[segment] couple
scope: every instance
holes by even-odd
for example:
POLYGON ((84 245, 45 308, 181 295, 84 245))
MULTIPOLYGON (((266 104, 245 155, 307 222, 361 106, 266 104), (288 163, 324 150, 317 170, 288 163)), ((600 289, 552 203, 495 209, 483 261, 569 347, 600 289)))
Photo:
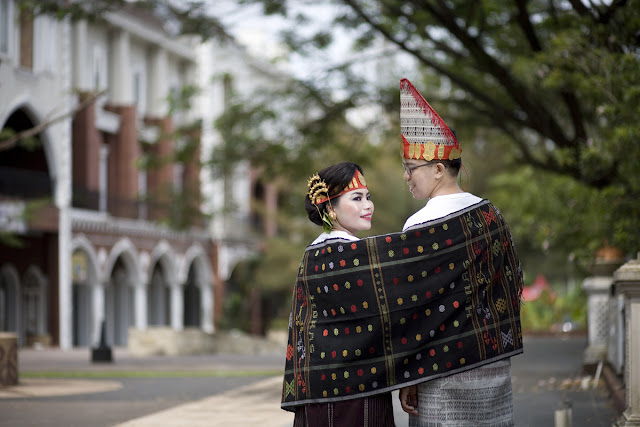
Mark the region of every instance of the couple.
POLYGON ((407 79, 400 84, 403 175, 414 198, 427 201, 427 205, 407 219, 402 232, 358 239, 354 233, 370 229, 374 208, 361 167, 347 161, 325 168, 309 180, 305 206, 311 221, 323 227, 324 232, 308 246, 302 259, 292 300, 282 399, 282 408, 295 412, 294 426, 395 426, 390 391, 398 390, 402 408, 408 414, 410 426, 514 426, 509 357, 523 352, 519 317, 522 273, 509 230, 499 211, 490 203, 460 189, 456 180, 461 167, 460 148, 455 135, 407 79))

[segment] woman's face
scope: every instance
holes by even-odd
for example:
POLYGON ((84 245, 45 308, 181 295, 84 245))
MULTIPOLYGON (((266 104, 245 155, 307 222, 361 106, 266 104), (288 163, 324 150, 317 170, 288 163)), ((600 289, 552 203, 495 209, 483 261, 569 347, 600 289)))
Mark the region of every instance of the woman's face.
POLYGON ((334 212, 336 213, 336 220, 334 220, 334 230, 340 230, 345 231, 353 235, 358 231, 369 230, 371 227, 372 216, 374 211, 374 206, 368 189, 350 191, 335 199, 332 204, 334 212))

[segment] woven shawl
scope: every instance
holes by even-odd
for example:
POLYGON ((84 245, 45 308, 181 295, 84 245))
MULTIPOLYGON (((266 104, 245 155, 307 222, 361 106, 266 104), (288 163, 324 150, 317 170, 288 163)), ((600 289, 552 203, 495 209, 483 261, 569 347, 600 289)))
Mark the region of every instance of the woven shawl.
POLYGON ((403 232, 376 236, 356 241, 330 240, 307 248, 302 259, 296 284, 293 291, 281 408, 293 411, 297 405, 347 400, 386 392, 405 386, 460 372, 518 354, 523 351, 520 321, 520 299, 523 285, 521 269, 508 227, 497 209, 486 200, 443 218, 415 226, 403 232))

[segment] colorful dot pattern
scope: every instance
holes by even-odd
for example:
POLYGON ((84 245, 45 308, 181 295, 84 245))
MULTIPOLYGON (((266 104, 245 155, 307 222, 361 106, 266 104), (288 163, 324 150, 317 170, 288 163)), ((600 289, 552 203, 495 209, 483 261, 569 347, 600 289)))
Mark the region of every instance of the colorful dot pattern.
POLYGON ((520 317, 520 298, 522 287, 522 273, 507 225, 496 208, 486 201, 451 218, 405 231, 351 242, 334 242, 306 250, 300 268, 300 274, 293 292, 283 391, 283 408, 287 409, 300 404, 337 400, 390 390, 404 383, 415 383, 473 367, 522 352, 520 317))

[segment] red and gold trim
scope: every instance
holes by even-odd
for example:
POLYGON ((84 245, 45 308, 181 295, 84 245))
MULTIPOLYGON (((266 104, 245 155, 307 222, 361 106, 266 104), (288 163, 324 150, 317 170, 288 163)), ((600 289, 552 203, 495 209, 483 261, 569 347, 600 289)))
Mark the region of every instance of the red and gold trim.
POLYGON ((437 145, 431 141, 427 141, 426 143, 411 143, 407 141, 402 134, 402 156, 407 159, 415 159, 431 161, 435 159, 437 160, 456 159, 461 157, 462 150, 460 146, 448 145, 441 144, 437 145))
MULTIPOLYGON (((327 191, 318 191, 318 184, 310 187, 309 195, 312 202, 316 206, 329 200, 340 196, 350 191, 367 189, 366 181, 364 175, 358 170, 356 170, 355 174, 349 183, 339 194, 329 197, 327 191)), ((322 181, 321 181, 324 185, 324 189, 326 189, 326 184, 322 181)))

